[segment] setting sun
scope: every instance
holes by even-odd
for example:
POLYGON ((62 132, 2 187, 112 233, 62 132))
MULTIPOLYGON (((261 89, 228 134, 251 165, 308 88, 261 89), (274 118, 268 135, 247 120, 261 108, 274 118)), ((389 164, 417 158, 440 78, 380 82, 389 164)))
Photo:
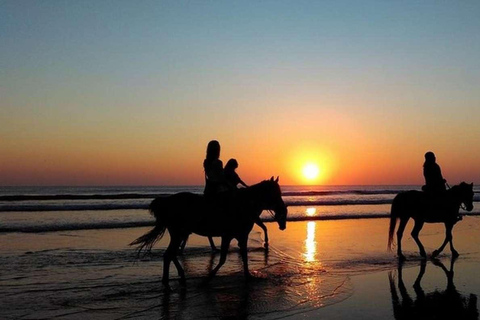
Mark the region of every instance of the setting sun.
POLYGON ((308 180, 314 180, 317 178, 318 178, 320 171, 318 166, 314 164, 306 164, 303 169, 303 173, 304 177, 308 180))

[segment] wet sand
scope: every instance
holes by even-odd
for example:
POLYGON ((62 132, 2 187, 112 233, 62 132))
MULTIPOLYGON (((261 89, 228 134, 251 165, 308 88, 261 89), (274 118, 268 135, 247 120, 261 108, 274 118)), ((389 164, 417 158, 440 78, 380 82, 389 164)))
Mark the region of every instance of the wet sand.
MULTIPOLYGON (((261 229, 255 228, 250 237, 249 250, 250 269, 257 279, 246 284, 243 277, 241 260, 236 242, 233 241, 226 263, 213 280, 207 282, 207 274, 218 261, 219 254, 211 254, 206 238, 192 236, 181 260, 186 272, 187 286, 182 288, 172 264, 171 279, 172 292, 166 292, 160 282, 162 271, 162 254, 169 236, 157 244, 151 256, 136 260, 134 250, 127 244, 150 228, 140 228, 39 233, 33 234, 11 233, 0 234, 0 319, 75 319, 79 318, 98 319, 296 319, 437 319, 452 317, 470 319, 478 319, 478 306, 476 297, 480 294, 480 249, 480 217, 467 217, 454 228, 454 243, 461 256, 452 265, 449 248, 436 260, 428 260, 422 264, 416 245, 409 235, 412 225, 408 225, 403 245, 408 260, 400 266, 393 253, 386 251, 388 219, 368 219, 329 221, 289 222, 285 231, 280 231, 275 223, 267 223, 271 246, 267 253, 263 248, 261 229), (419 274, 423 274, 422 280, 413 286, 419 274)), ((425 225, 420 236, 429 254, 440 245, 444 237, 443 225, 425 225)))

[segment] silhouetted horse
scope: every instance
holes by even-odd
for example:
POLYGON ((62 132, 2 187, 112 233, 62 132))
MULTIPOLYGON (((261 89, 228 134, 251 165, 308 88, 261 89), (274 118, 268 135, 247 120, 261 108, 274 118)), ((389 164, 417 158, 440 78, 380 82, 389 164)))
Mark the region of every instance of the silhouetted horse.
MULTIPOLYGON (((268 250, 269 244, 268 234, 267 229, 260 217, 257 217, 254 222, 256 224, 264 231, 264 240, 265 238, 264 247, 267 251, 268 250)), ((188 241, 188 235, 187 238, 183 240, 182 241, 180 247, 180 252, 178 253, 182 254, 186 245, 188 241)), ((208 238, 210 246, 211 246, 212 252, 215 252, 217 249, 213 241, 212 237, 209 236, 208 238)))
POLYGON ((463 295, 457 291, 453 281, 454 273, 453 269, 455 258, 452 258, 449 271, 439 260, 433 259, 432 263, 441 268, 444 272, 447 278, 447 288, 443 291, 437 290, 427 293, 421 288, 421 281, 426 269, 426 260, 422 260, 419 273, 413 286, 416 295, 415 300, 413 300, 404 284, 402 273, 403 263, 399 261, 398 272, 398 285, 399 297, 392 272, 389 273, 389 280, 394 316, 396 320, 435 319, 478 319, 477 297, 474 293, 467 296, 463 295))
POLYGON ((287 209, 283 201, 278 180, 270 179, 246 188, 239 189, 235 195, 218 202, 213 202, 200 195, 189 193, 179 193, 168 197, 156 198, 150 205, 150 210, 157 220, 154 229, 132 242, 131 245, 138 245, 138 253, 143 250, 150 251, 153 245, 162 237, 167 229, 170 235, 170 242, 164 254, 164 263, 162 283, 168 288, 169 270, 170 262, 173 262, 177 269, 181 283, 185 283, 185 276, 184 271, 177 258, 180 243, 192 232, 204 236, 218 236, 222 238, 220 261, 210 274, 212 278, 225 262, 227 253, 230 243, 233 238, 237 239, 239 244, 244 267, 244 273, 247 278, 251 277, 248 269, 247 252, 247 246, 248 236, 253 227, 255 221, 263 210, 272 210, 281 230, 286 229, 286 221, 287 209))
POLYGON ((391 250, 393 242, 393 236, 398 218, 400 222, 397 233, 397 253, 400 260, 405 260, 405 256, 402 254, 401 245, 401 241, 406 224, 410 218, 414 218, 415 224, 411 234, 418 246, 422 257, 426 258, 426 254, 423 246, 418 237, 424 223, 444 223, 446 230, 446 236, 442 245, 432 253, 432 258, 441 253, 448 242, 450 242, 450 246, 453 257, 458 257, 458 252, 453 248, 452 235, 452 230, 458 219, 459 209, 463 202, 467 211, 473 210, 473 184, 468 184, 463 181, 460 185, 454 186, 448 190, 440 197, 419 191, 408 191, 400 193, 395 197, 392 203, 389 232, 388 247, 391 250))

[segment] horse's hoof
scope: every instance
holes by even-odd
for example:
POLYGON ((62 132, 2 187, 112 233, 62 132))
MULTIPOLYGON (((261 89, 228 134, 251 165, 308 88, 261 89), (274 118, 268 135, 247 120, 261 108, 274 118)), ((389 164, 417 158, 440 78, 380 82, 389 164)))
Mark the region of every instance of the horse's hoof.
POLYGON ((268 250, 269 248, 269 243, 267 242, 265 242, 263 246, 264 248, 264 249, 268 250))
POLYGON ((207 277, 207 281, 208 281, 215 277, 215 276, 217 272, 215 271, 213 271, 209 273, 207 277))
POLYGON ((407 260, 405 256, 403 254, 398 256, 398 260, 401 262, 403 262, 407 260))
POLYGON ((440 253, 440 251, 438 250, 434 250, 436 251, 433 251, 431 256, 432 258, 436 258, 440 253))
POLYGON ((173 292, 173 291, 169 284, 167 283, 162 282, 162 283, 164 287, 164 291, 167 293, 173 292))
POLYGON ((452 251, 452 258, 456 259, 457 258, 459 257, 459 253, 456 251, 452 251))
POLYGON ((181 286, 186 286, 186 279, 184 278, 180 278, 179 282, 181 286))

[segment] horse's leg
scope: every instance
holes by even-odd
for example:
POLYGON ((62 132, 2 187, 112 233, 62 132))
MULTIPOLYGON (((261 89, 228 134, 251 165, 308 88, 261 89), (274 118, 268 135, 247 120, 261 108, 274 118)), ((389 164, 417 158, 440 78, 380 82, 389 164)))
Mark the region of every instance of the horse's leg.
POLYGON ((249 271, 248 264, 247 244, 248 242, 248 233, 247 235, 238 239, 240 248, 240 251, 242 258, 244 269, 244 273, 247 280, 252 277, 252 276, 249 271))
POLYGON ((188 239, 188 234, 186 237, 183 235, 179 236, 177 235, 173 235, 175 236, 171 236, 171 244, 173 249, 171 255, 170 259, 174 264, 177 270, 178 274, 180 278, 180 282, 183 286, 186 283, 185 274, 183 267, 182 267, 177 258, 177 254, 180 246, 185 244, 187 239, 188 239))
POLYGON ((422 228, 424 224, 424 221, 416 220, 415 219, 415 224, 411 234, 418 246, 420 251, 420 255, 424 258, 426 258, 426 253, 424 247, 419 238, 419 233, 422 228))
POLYGON ((264 249, 268 249, 269 243, 268 234, 267 229, 265 225, 260 218, 259 216, 255 221, 255 223, 263 230, 265 237, 264 249))
POLYGON ((401 242, 403 235, 404 230, 409 219, 407 216, 407 218, 402 217, 400 220, 399 226, 397 232, 397 254, 400 261, 402 261, 406 260, 406 258, 403 254, 401 248, 401 242))
POLYGON ((388 275, 389 279, 390 289, 393 307, 394 310, 394 314, 396 314, 396 310, 401 308, 400 300, 398 295, 395 283, 395 279, 393 273, 393 271, 389 271, 388 275))
POLYGON ((221 248, 221 254, 220 259, 218 264, 212 271, 209 276, 210 278, 216 275, 216 274, 221 267, 226 262, 226 258, 229 246, 232 239, 231 237, 222 237, 221 248))
POLYGON ((209 243, 213 252, 217 251, 217 249, 212 237, 210 236, 208 236, 209 243))
POLYGON ((188 235, 181 241, 180 245, 179 254, 183 254, 184 250, 189 238, 189 235, 188 235))
POLYGON ((453 229, 453 225, 449 225, 447 228, 448 238, 449 236, 450 247, 452 254, 452 259, 454 259, 458 258, 459 254, 454 248, 453 243, 453 235, 452 231, 453 229))
MULTIPOLYGON (((450 225, 445 224, 446 232, 445 240, 444 241, 440 247, 432 253, 432 257, 435 257, 439 255, 444 249, 448 242, 450 242, 452 238, 452 230, 453 226, 449 224, 450 225)), ((458 257, 458 252, 454 251, 452 251, 452 257, 458 257)))
POLYGON ((421 281, 425 273, 426 269, 426 261, 425 259, 421 261, 421 263, 420 270, 418 275, 413 286, 414 289, 417 297, 416 301, 425 299, 425 293, 422 288, 421 285, 421 281))
POLYGON ((398 273, 398 287, 400 294, 402 298, 402 303, 404 303, 408 301, 409 303, 413 301, 412 300, 407 290, 403 280, 403 271, 402 273, 403 267, 403 261, 400 261, 398 264, 397 275, 398 273))
POLYGON ((183 285, 187 284, 186 283, 185 273, 183 268, 179 262, 176 256, 175 255, 172 259, 172 260, 174 264, 177 269, 178 274, 180 278, 180 283, 183 285))
MULTIPOLYGON (((164 260, 164 262, 162 282, 167 289, 171 289, 168 283, 169 281, 169 273, 170 263, 172 260, 176 260, 176 256, 181 240, 182 239, 177 236, 179 235, 172 235, 172 233, 170 233, 171 237, 169 245, 166 250, 163 256, 164 260)), ((179 266, 179 265, 175 264, 180 275, 179 266)), ((183 273, 183 268, 182 271, 183 273)))

